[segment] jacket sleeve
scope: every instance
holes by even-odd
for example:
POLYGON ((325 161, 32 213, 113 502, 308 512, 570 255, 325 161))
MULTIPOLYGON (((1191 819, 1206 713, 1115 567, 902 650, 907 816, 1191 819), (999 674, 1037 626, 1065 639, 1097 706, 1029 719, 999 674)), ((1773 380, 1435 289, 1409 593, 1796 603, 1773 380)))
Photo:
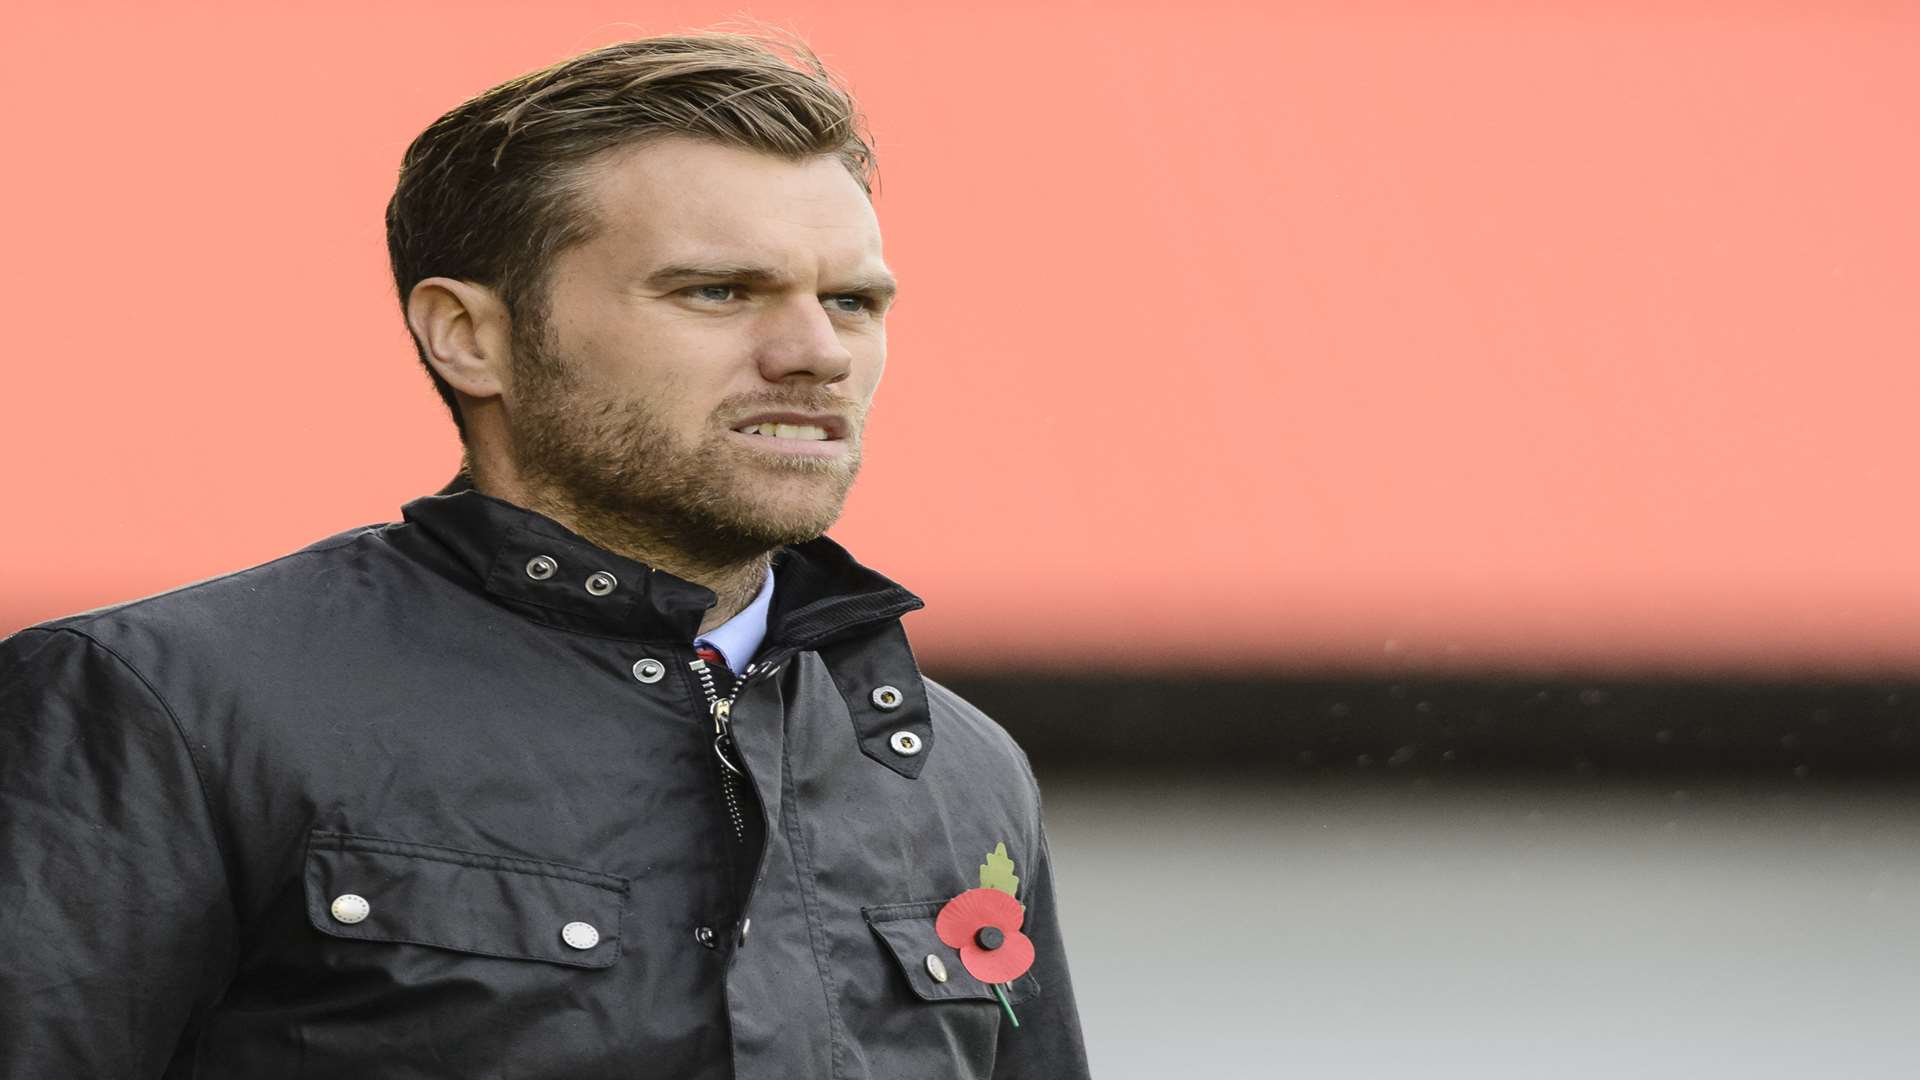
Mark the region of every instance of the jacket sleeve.
POLYGON ((225 868, 201 781, 174 716, 146 682, 117 656, 74 629, 34 629, 0 641, 0 1077, 161 1077, 197 1014, 218 994, 231 960, 234 918, 225 868))
POLYGON ((1065 952, 1044 825, 1038 827, 1037 858, 1024 883, 1032 888, 1026 899, 1026 921, 1023 930, 1035 945, 1034 975, 1040 985, 1040 993, 1018 1006, 1018 1028, 1002 1016, 993 1076, 997 1080, 1084 1080, 1090 1074, 1065 952))

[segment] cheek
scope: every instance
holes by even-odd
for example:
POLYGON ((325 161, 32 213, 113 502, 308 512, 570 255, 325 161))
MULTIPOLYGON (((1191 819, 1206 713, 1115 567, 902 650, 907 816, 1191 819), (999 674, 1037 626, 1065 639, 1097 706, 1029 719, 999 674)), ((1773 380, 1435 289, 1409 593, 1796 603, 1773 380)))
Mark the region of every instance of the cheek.
POLYGON ((880 383, 884 372, 886 353, 884 333, 880 333, 873 341, 864 342, 853 350, 855 361, 851 377, 855 382, 863 399, 870 399, 880 383))
POLYGON ((692 333, 668 320, 641 326, 600 326, 581 336, 582 358, 590 367, 597 382, 609 392, 636 405, 668 427, 681 432, 696 432, 710 425, 716 408, 734 388, 735 372, 721 359, 730 354, 728 343, 714 339, 715 335, 692 333))
POLYGON ((714 378, 705 372, 671 372, 655 372, 652 377, 637 381, 629 387, 628 393, 645 408, 674 429, 690 437, 697 437, 716 426, 715 413, 729 390, 724 380, 714 378))

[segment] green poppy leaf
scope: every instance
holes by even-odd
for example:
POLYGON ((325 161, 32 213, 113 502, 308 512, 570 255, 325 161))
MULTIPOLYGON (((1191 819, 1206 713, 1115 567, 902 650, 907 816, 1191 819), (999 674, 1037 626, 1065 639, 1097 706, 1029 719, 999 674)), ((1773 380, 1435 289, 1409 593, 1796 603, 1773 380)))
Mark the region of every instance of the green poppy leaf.
POLYGON ((980 887, 996 889, 1016 898, 1020 879, 1015 875, 1015 863, 1008 855, 1005 842, 997 843, 995 850, 986 856, 986 862, 980 866, 980 887))

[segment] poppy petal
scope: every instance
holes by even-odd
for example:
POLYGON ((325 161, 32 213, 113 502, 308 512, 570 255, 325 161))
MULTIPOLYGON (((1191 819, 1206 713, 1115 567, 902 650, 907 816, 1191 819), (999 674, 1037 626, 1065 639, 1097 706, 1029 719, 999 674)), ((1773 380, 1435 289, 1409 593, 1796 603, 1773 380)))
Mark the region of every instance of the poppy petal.
POLYGON ((1016 930, 1008 933, 1003 944, 996 949, 988 950, 970 942, 959 947, 961 961, 968 973, 983 983, 994 984, 1010 983, 1026 973, 1031 967, 1035 958, 1035 947, 1027 936, 1016 930))
POLYGON ((1024 918, 1024 909, 1015 899, 994 888, 976 888, 959 894, 942 907, 936 918, 935 930, 942 943, 956 949, 973 942, 975 933, 984 926, 995 926, 1010 934, 1016 933, 1024 918))

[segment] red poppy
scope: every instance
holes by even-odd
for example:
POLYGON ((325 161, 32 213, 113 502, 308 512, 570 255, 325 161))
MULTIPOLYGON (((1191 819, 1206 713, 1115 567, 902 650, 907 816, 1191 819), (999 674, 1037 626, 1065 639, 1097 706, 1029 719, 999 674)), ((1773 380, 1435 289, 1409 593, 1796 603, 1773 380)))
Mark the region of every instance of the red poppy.
POLYGON ((1035 949, 1030 939, 1019 930, 1024 918, 1024 909, 1015 898, 996 888, 974 888, 951 899, 937 914, 935 928, 940 941, 958 950, 964 968, 978 980, 991 985, 1009 983, 1027 972, 1035 959, 1035 949))

